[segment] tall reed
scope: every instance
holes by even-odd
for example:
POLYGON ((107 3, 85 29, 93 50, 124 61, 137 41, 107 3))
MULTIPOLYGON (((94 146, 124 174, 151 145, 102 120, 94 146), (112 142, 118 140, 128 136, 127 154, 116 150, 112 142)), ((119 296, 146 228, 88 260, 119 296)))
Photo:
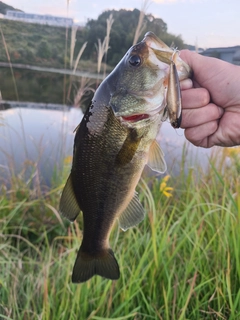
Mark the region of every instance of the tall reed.
MULTIPOLYGON (((95 45, 97 52, 97 69, 98 75, 100 74, 103 57, 105 56, 104 76, 105 78, 106 72, 107 55, 108 49, 109 51, 110 34, 112 26, 112 25, 114 21, 112 14, 110 14, 110 15, 106 22, 107 22, 106 36, 105 37, 102 43, 100 39, 96 39, 98 40, 98 44, 95 44, 95 45)), ((98 83, 97 84, 98 86, 98 83)))
POLYGON ((107 56, 108 52, 108 51, 110 47, 109 46, 110 38, 110 34, 112 26, 114 21, 113 16, 111 13, 109 17, 106 21, 107 23, 106 35, 105 50, 105 56, 104 73, 104 79, 106 75, 107 56))
POLYGON ((141 8, 139 17, 138 24, 136 28, 134 37, 133 44, 134 46, 137 43, 140 36, 144 30, 146 26, 145 27, 144 18, 149 4, 149 0, 145 0, 142 2, 142 6, 141 8))

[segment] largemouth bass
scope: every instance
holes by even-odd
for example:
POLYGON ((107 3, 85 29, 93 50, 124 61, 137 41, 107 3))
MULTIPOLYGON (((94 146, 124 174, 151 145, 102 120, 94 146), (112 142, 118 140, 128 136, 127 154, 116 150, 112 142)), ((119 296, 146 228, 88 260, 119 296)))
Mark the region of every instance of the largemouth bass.
POLYGON ((168 115, 171 123, 176 127, 180 126, 181 107, 179 81, 188 77, 190 72, 189 68, 179 57, 178 53, 167 46, 152 33, 148 32, 140 43, 130 48, 123 58, 111 73, 101 84, 95 93, 91 104, 76 130, 71 173, 63 190, 60 202, 60 212, 72 222, 82 210, 83 214, 83 237, 73 270, 72 281, 76 283, 86 281, 96 274, 109 279, 118 279, 120 275, 118 264, 109 245, 109 236, 114 223, 117 219, 120 227, 124 230, 136 225, 143 220, 145 213, 135 190, 144 168, 146 164, 153 170, 159 173, 165 172, 166 166, 163 153, 156 140, 162 121, 168 115))

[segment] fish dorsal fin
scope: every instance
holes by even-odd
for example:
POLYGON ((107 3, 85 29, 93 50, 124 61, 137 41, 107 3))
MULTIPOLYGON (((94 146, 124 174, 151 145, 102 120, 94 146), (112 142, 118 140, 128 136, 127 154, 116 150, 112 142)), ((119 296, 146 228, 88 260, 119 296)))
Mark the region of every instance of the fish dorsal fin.
POLYGON ((74 221, 81 210, 78 204, 73 190, 71 174, 70 174, 64 188, 61 196, 59 210, 61 214, 69 220, 72 221, 74 221))
POLYGON ((155 171, 159 173, 163 173, 165 172, 167 168, 166 163, 164 159, 164 154, 156 140, 154 140, 150 148, 149 156, 147 165, 154 171, 155 171))
POLYGON ((135 192, 133 197, 126 209, 125 209, 119 217, 119 225, 122 230, 125 231, 130 228, 136 225, 142 221, 144 219, 145 215, 145 211, 139 200, 137 193, 135 192))

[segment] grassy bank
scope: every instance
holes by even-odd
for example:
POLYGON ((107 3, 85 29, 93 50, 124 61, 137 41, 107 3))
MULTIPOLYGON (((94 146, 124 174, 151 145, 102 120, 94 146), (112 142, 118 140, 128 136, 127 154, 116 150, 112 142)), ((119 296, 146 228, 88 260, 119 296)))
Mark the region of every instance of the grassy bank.
MULTIPOLYGON (((71 40, 72 28, 59 27, 39 24, 27 23, 20 21, 1 19, 0 24, 0 42, 2 49, 0 52, 0 62, 8 62, 8 54, 9 54, 12 63, 30 65, 53 68, 66 69, 72 69, 70 66, 70 56, 71 46, 73 46, 74 51, 73 60, 77 59, 78 54, 85 41, 84 36, 85 32, 79 27, 76 31, 75 38, 72 44, 71 40), (7 54, 5 46, 9 52, 7 54)), ((78 70, 94 73, 97 73, 97 63, 96 59, 86 60, 80 60, 77 66, 78 70)), ((107 66, 106 67, 107 72, 111 71, 113 67, 107 66)), ((94 46, 92 50, 96 50, 94 46)))
POLYGON ((39 192, 37 199, 29 188, 23 185, 19 188, 6 191, 0 202, 0 319, 39 319, 50 320, 59 319, 64 320, 99 319, 162 319, 166 320, 201 319, 240 319, 240 201, 239 164, 238 149, 232 149, 226 153, 231 166, 224 166, 224 162, 219 160, 220 156, 213 158, 206 173, 201 173, 199 168, 191 169, 187 175, 181 174, 168 180, 151 178, 147 181, 152 190, 142 183, 141 198, 148 212, 148 216, 139 226, 124 233, 115 227, 111 237, 111 243, 119 262, 121 273, 121 279, 113 282, 96 277, 84 284, 77 285, 71 284, 71 271, 81 239, 81 217, 72 225, 58 215, 57 209, 62 186, 48 191, 43 195, 39 192))
MULTIPOLYGON (((23 22, 1 19, 1 29, 5 39, 1 37, 0 43, 4 49, 4 39, 5 40, 12 63, 21 63, 37 65, 41 66, 58 67, 62 68, 64 65, 65 52, 66 34, 65 28, 56 27, 43 25, 26 23, 23 22)), ((5 50, 2 50, 0 54, 0 61, 7 62, 7 56, 5 50)), ((70 40, 67 43, 67 48, 69 48, 70 40)))

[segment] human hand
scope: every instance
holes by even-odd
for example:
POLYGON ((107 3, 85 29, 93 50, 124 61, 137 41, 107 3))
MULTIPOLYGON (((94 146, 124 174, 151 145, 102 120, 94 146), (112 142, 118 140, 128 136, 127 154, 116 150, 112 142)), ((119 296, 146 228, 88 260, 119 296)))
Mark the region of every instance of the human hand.
POLYGON ((181 127, 185 129, 185 137, 196 146, 209 148, 215 145, 228 147, 231 146, 240 145, 240 67, 231 64, 215 58, 209 58, 188 50, 182 50, 180 54, 181 58, 193 69, 193 80, 182 84, 182 122, 181 127))

